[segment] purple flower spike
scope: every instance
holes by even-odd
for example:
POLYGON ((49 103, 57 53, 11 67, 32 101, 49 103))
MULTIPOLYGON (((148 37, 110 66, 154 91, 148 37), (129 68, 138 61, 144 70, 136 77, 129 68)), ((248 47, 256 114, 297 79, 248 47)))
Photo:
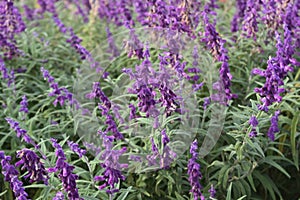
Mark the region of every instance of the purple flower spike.
POLYGON ((22 166, 21 170, 25 170, 29 173, 25 176, 25 178, 29 178, 31 183, 34 182, 36 182, 43 181, 45 185, 48 185, 48 181, 49 177, 48 178, 47 172, 43 164, 44 163, 41 163, 40 159, 37 154, 33 151, 28 149, 21 149, 23 150, 17 152, 17 157, 21 159, 21 160, 16 163, 15 166, 17 167, 21 165, 22 166))
POLYGON ((55 96, 56 98, 53 103, 54 107, 55 105, 56 107, 58 102, 62 107, 65 103, 65 101, 69 101, 70 106, 71 105, 74 105, 77 110, 80 109, 80 105, 78 101, 74 98, 72 93, 68 91, 68 89, 64 87, 59 87, 58 83, 56 83, 54 79, 49 73, 50 72, 42 67, 41 66, 41 71, 43 74, 44 79, 47 80, 52 90, 49 94, 49 96, 55 96))
POLYGON ((21 128, 20 127, 18 122, 10 118, 5 118, 6 120, 9 124, 12 129, 16 132, 17 136, 18 137, 22 139, 24 139, 24 140, 26 143, 34 145, 36 148, 37 146, 32 139, 27 133, 27 131, 21 128))
POLYGON ((202 179, 202 175, 200 171, 200 164, 197 163, 198 154, 197 149, 198 151, 198 144, 196 139, 192 144, 190 150, 190 152, 192 156, 188 163, 188 169, 189 181, 192 188, 190 191, 193 194, 194 200, 198 200, 199 198, 204 200, 204 197, 201 192, 202 187, 199 182, 200 179, 202 179))
POLYGON ((22 101, 20 103, 21 106, 19 110, 21 112, 28 113, 28 104, 27 99, 25 94, 22 98, 22 101))
POLYGON ((254 116, 252 116, 249 121, 249 124, 253 126, 253 127, 257 127, 258 123, 258 121, 256 117, 254 116))
POLYGON ((164 169, 170 168, 169 167, 169 165, 173 162, 177 155, 176 154, 174 151, 172 151, 168 145, 168 144, 170 141, 170 140, 167 134, 165 129, 163 129, 161 133, 162 136, 163 152, 160 159, 160 167, 164 169))
POLYGON ((65 163, 66 157, 62 148, 57 142, 57 140, 52 138, 51 141, 53 146, 56 150, 55 154, 56 154, 57 159, 55 168, 50 168, 49 167, 48 172, 57 172, 58 170, 59 174, 58 177, 60 178, 63 184, 64 189, 67 193, 68 195, 68 199, 73 200, 83 200, 83 198, 80 198, 79 195, 78 190, 76 186, 76 180, 78 179, 78 175, 72 173, 75 167, 70 165, 66 162, 65 163))
POLYGON ((293 71, 294 59, 292 56, 295 52, 295 48, 292 43, 291 32, 284 23, 284 40, 282 43, 280 35, 277 32, 275 33, 277 42, 276 46, 277 50, 276 57, 272 58, 270 57, 268 61, 268 65, 266 70, 254 69, 251 73, 263 76, 266 80, 264 86, 260 88, 255 88, 254 91, 260 95, 262 104, 258 106, 259 110, 264 110, 262 111, 268 112, 268 107, 276 102, 281 102, 283 98, 279 95, 285 91, 285 89, 281 87, 284 85, 284 78, 287 76, 288 72, 293 71))
POLYGON ((273 141, 275 140, 275 133, 279 132, 280 130, 278 126, 278 117, 280 113, 280 111, 276 111, 274 115, 274 116, 271 117, 271 125, 269 129, 267 134, 270 140, 273 141))
POLYGON ((14 38, 16 34, 23 32, 25 30, 26 26, 22 19, 22 17, 17 7, 14 6, 14 1, 8 0, 2 0, 0 3, 0 25, 1 23, 0 30, 0 46, 1 50, 5 50, 4 55, 5 58, 12 59, 14 56, 19 54, 20 52, 16 46, 16 42, 14 38))
POLYGON ((76 153, 80 158, 84 155, 86 154, 86 150, 81 149, 78 144, 71 141, 66 142, 68 143, 68 145, 72 151, 76 153))
POLYGON ((216 192, 216 191, 213 185, 211 185, 211 188, 207 191, 210 193, 210 197, 213 198, 215 198, 216 192))
POLYGON ((65 200, 65 197, 63 193, 59 191, 60 192, 57 192, 55 196, 52 200, 65 200))
POLYGON ((260 2, 256 0, 248 0, 247 2, 243 24, 243 30, 248 38, 252 37, 255 41, 256 39, 256 34, 258 31, 257 18, 259 17, 258 12, 260 9, 260 2))
POLYGON ((127 178, 123 175, 122 174, 121 169, 123 168, 127 168, 128 166, 127 164, 123 164, 119 163, 119 159, 127 150, 126 146, 119 150, 112 150, 113 146, 112 141, 113 143, 114 137, 112 136, 108 136, 105 132, 99 131, 100 136, 103 140, 103 145, 105 149, 103 153, 102 152, 101 159, 105 161, 101 163, 101 168, 102 166, 105 170, 102 176, 95 176, 94 179, 96 181, 105 181, 105 183, 99 186, 100 191, 106 187, 110 187, 109 188, 106 192, 110 194, 112 194, 118 192, 119 190, 115 188, 115 184, 119 183, 120 180, 124 180, 127 178))
POLYGON ((2 169, 2 173, 4 176, 4 180, 8 182, 9 182, 11 188, 14 194, 16 200, 27 200, 28 195, 25 190, 23 186, 23 184, 18 178, 19 173, 18 172, 13 165, 10 164, 11 158, 10 156, 6 156, 3 151, 0 151, 0 158, 2 169))

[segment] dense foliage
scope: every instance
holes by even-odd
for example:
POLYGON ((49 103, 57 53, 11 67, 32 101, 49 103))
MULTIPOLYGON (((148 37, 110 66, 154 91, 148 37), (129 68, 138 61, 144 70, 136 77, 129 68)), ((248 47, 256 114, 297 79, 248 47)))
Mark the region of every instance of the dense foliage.
POLYGON ((175 200, 194 199, 264 199, 282 199, 295 200, 300 199, 300 181, 299 164, 300 152, 300 0, 219 0, 108 0, 30 0, 26 1, 0 0, 0 69, 1 73, 0 92, 0 199, 10 200, 43 199, 61 200, 65 199, 78 200, 109 199, 124 200, 171 199, 175 200))

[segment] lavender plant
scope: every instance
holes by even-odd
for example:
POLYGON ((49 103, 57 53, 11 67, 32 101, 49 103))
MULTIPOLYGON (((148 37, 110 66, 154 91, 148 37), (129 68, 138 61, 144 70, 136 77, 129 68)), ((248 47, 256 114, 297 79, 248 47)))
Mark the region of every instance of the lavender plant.
POLYGON ((114 199, 118 200, 177 199, 298 199, 300 183, 299 169, 300 97, 300 56, 299 51, 300 1, 278 1, 268 0, 256 1, 172 0, 168 1, 158 0, 69 1, 39 0, 20 1, 0 0, 0 68, 1 74, 0 91, 0 172, 0 199, 114 199), (82 79, 79 92, 75 79, 82 79), (210 133, 220 131, 220 137, 210 133), (196 101, 189 101, 193 97, 196 101))

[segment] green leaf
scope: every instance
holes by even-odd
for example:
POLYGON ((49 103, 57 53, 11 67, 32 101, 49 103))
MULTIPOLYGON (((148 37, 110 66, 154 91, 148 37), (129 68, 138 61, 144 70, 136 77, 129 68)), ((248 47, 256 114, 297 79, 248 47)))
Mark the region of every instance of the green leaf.
POLYGON ((276 168, 284 174, 289 178, 291 178, 291 177, 285 169, 281 167, 278 163, 274 162, 274 160, 272 158, 268 157, 266 157, 263 161, 263 162, 268 164, 276 168))
POLYGON ((226 200, 232 200, 231 194, 232 192, 232 182, 231 182, 228 189, 227 193, 226 200))
POLYGON ((291 144, 292 154, 296 168, 297 168, 298 171, 299 169, 299 164, 298 157, 299 159, 297 152, 298 152, 296 148, 296 136, 298 121, 299 121, 300 111, 298 111, 294 116, 292 121, 291 128, 291 136, 289 137, 291 137, 290 141, 291 139, 291 144))
POLYGON ((128 187, 125 191, 122 191, 121 195, 116 199, 119 200, 125 200, 131 190, 132 186, 128 187))

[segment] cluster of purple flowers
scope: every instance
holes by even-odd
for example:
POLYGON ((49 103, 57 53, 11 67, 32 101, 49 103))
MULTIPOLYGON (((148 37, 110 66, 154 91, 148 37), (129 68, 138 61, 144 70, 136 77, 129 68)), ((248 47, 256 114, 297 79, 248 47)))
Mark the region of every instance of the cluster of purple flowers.
POLYGON ((20 127, 18 122, 10 118, 5 118, 6 120, 9 124, 12 129, 16 132, 17 136, 18 137, 22 139, 24 139, 24 140, 26 143, 34 145, 36 148, 37 146, 30 136, 28 135, 26 130, 25 130, 20 127))
POLYGON ((72 141, 69 141, 67 142, 70 149, 77 154, 80 158, 84 155, 86 154, 86 150, 80 148, 78 144, 72 141))
POLYGON ((255 88, 255 92, 259 94, 262 98, 261 99, 262 105, 259 105, 259 109, 268 112, 269 106, 276 102, 281 102, 282 97, 279 95, 285 91, 285 89, 281 87, 284 85, 283 79, 285 78, 288 72, 293 71, 292 65, 296 62, 293 58, 294 51, 294 47, 292 41, 290 30, 289 30, 285 24, 284 29, 285 29, 284 38, 284 43, 282 43, 280 35, 276 32, 277 46, 276 44, 277 49, 277 53, 276 57, 270 57, 268 61, 268 65, 267 69, 263 70, 257 68, 253 69, 252 73, 259 75, 266 78, 266 82, 262 88, 255 88))
POLYGON ((98 104, 98 108, 102 111, 102 116, 104 116, 106 118, 105 123, 107 126, 105 132, 111 132, 115 138, 116 139, 122 139, 125 137, 119 131, 116 123, 113 116, 108 112, 112 109, 112 104, 108 98, 101 89, 100 87, 100 83, 98 82, 94 82, 92 92, 86 95, 87 98, 92 99, 98 99, 102 102, 98 104))
POLYGON ((106 181, 101 185, 99 187, 100 191, 108 186, 109 186, 109 188, 106 192, 110 194, 111 194, 115 193, 119 191, 116 187, 115 189, 115 184, 119 183, 121 181, 119 180, 124 180, 127 178, 123 175, 122 174, 121 169, 126 168, 129 166, 126 164, 120 164, 119 161, 120 156, 126 152, 128 148, 124 147, 119 150, 113 150, 113 142, 115 138, 114 136, 109 136, 108 137, 107 132, 99 131, 100 137, 101 137, 103 142, 102 142, 105 149, 102 153, 100 158, 104 161, 101 163, 101 167, 105 168, 102 176, 95 176, 94 179, 96 181, 106 181))
POLYGON ((28 104, 27 100, 26 95, 23 95, 22 97, 22 101, 20 102, 20 106, 21 106, 19 110, 20 112, 24 112, 26 115, 29 111, 28 108, 28 104))
POLYGON ((254 116, 252 116, 249 121, 249 123, 252 127, 252 129, 250 133, 249 132, 249 137, 252 137, 250 138, 255 137, 257 136, 256 126, 257 128, 258 122, 258 121, 256 117, 254 116))
POLYGON ((224 46, 226 42, 226 40, 222 39, 219 35, 215 28, 214 24, 213 24, 209 21, 210 7, 209 9, 207 4, 205 7, 203 13, 204 26, 205 32, 202 41, 206 43, 216 61, 218 61, 223 62, 219 71, 220 75, 220 80, 217 84, 216 82, 214 88, 219 92, 211 97, 213 101, 214 100, 224 104, 227 105, 229 100, 230 100, 237 97, 237 95, 232 93, 230 88, 231 84, 232 74, 231 76, 230 71, 228 63, 229 58, 227 54, 227 50, 224 46), (225 93, 225 96, 222 94, 225 93))
POLYGON ((121 0, 113 0, 111 1, 99 0, 98 14, 101 19, 104 19, 108 22, 113 23, 118 26, 126 26, 133 27, 134 25, 134 20, 133 20, 131 11, 129 7, 131 6, 131 1, 121 0))
POLYGON ((58 177, 60 178, 63 184, 64 189, 67 193, 68 197, 68 199, 73 200, 83 200, 83 198, 80 198, 79 195, 78 190, 76 186, 76 180, 78 179, 78 175, 72 173, 75 167, 70 165, 66 162, 66 157, 62 148, 58 143, 57 140, 52 138, 51 141, 53 146, 56 150, 56 154, 57 159, 55 167, 47 169, 49 170, 47 171, 51 173, 59 171, 59 173, 58 177))
POLYGON ((269 129, 267 134, 270 140, 274 141, 275 139, 275 133, 279 132, 280 131, 278 125, 278 117, 280 113, 280 111, 276 111, 274 115, 274 116, 271 117, 271 125, 269 129))
POLYGON ((54 81, 56 80, 50 75, 49 71, 45 69, 42 66, 41 71, 43 74, 44 79, 47 80, 52 90, 49 94, 49 96, 55 96, 56 98, 53 103, 56 107, 58 102, 62 107, 68 99, 70 105, 74 105, 76 109, 80 109, 80 105, 78 101, 74 98, 72 93, 68 91, 68 89, 64 87, 59 87, 58 83, 54 81))
POLYGON ((2 0, 0 3, 0 49, 4 51, 4 56, 9 59, 18 54, 18 50, 16 46, 16 43, 14 38, 15 34, 17 34, 24 31, 26 27, 25 23, 23 21, 20 13, 17 7, 14 6, 14 2, 11 0, 2 0))
POLYGON ((243 24, 242 28, 248 38, 253 38, 255 41, 256 39, 256 33, 258 30, 258 24, 257 20, 259 17, 258 13, 260 10, 260 1, 254 0, 248 0, 247 2, 245 11, 244 16, 243 24))
POLYGON ((202 200, 204 200, 205 199, 202 193, 201 192, 202 187, 200 184, 200 179, 202 179, 202 175, 200 171, 200 165, 201 164, 197 163, 198 155, 197 148, 198 150, 198 143, 196 139, 191 145, 190 152, 192 156, 189 161, 188 164, 188 169, 189 181, 192 188, 191 188, 190 192, 193 194, 194 200, 198 200, 199 198, 202 200))
POLYGON ((10 186, 13 192, 16 199, 19 200, 26 200, 28 199, 28 195, 25 190, 23 186, 23 184, 18 178, 19 173, 18 172, 13 165, 10 164, 11 158, 10 156, 6 156, 3 151, 0 151, 0 158, 2 169, 2 173, 4 176, 4 180, 10 183, 10 186))
POLYGON ((233 32, 237 32, 239 30, 239 26, 242 22, 244 18, 245 14, 245 13, 247 2, 246 0, 237 0, 236 3, 236 9, 237 9, 236 13, 233 18, 231 25, 231 31, 233 32))
POLYGON ((31 183, 34 182, 36 182, 43 181, 45 185, 48 185, 48 180, 49 178, 46 170, 43 163, 41 162, 39 157, 34 151, 27 149, 23 149, 17 152, 17 157, 21 159, 21 160, 16 163, 15 166, 17 167, 21 165, 22 165, 22 170, 25 170, 29 173, 25 176, 25 178, 29 178, 31 183))

